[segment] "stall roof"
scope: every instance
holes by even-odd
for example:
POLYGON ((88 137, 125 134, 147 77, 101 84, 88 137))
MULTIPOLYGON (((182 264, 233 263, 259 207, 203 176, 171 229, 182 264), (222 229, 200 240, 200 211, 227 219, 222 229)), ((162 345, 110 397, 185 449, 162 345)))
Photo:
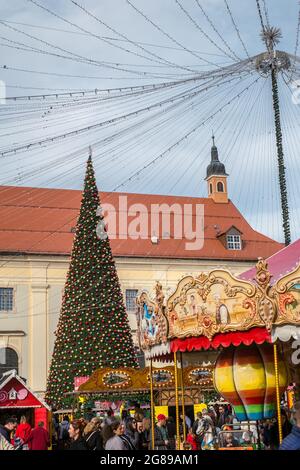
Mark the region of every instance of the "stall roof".
POLYGON ((39 397, 29 388, 21 377, 17 374, 16 370, 11 370, 1 375, 3 376, 0 379, 0 409, 8 408, 34 408, 42 406, 50 411, 49 407, 43 399, 39 397), (15 394, 15 398, 11 398, 10 394, 13 388, 15 394))

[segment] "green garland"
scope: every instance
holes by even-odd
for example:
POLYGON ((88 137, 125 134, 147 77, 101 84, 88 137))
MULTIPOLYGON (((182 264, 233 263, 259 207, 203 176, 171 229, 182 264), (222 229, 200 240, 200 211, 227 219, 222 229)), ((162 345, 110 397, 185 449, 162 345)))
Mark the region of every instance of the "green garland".
POLYGON ((282 139, 281 122, 280 116, 279 97, 278 93, 277 72, 273 67, 271 74, 272 82, 273 106, 274 110, 275 126, 276 137, 277 155, 278 164, 279 180, 281 200, 281 204, 285 245, 289 245, 291 242, 290 224, 289 217, 289 212, 287 192, 286 175, 285 171, 284 158, 282 139))

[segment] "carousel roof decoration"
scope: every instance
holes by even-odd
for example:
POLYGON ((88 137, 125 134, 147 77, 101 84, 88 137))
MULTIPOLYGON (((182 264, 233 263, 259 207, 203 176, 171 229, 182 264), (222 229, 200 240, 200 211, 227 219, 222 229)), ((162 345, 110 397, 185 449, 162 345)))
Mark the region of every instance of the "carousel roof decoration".
POLYGON ((144 350, 149 350, 150 347, 156 347, 156 355, 158 356, 164 353, 169 353, 168 336, 168 324, 166 314, 166 308, 164 300, 165 297, 163 291, 161 283, 157 282, 155 288, 155 300, 150 300, 148 293, 144 291, 137 299, 137 313, 138 335, 138 340, 140 348, 144 350))
MULTIPOLYGON (((270 284, 273 285, 280 279, 285 275, 290 273, 298 267, 300 263, 300 238, 294 242, 278 251, 266 259, 268 266, 269 271, 273 274, 270 280, 270 284)), ((247 281, 251 281, 255 278, 256 272, 256 267, 252 266, 254 267, 242 273, 239 278, 247 281)))
MULTIPOLYGON (((144 292, 139 298, 138 303, 139 327, 140 346, 147 352, 147 358, 161 356, 165 347, 166 355, 170 352, 216 349, 220 347, 257 344, 272 342, 278 338, 284 337, 285 342, 292 337, 296 338, 300 328, 300 264, 291 272, 272 283, 272 274, 268 268, 267 260, 259 259, 256 265, 256 275, 252 282, 248 279, 237 278, 227 271, 223 270, 214 270, 207 274, 202 273, 196 277, 189 275, 180 280, 174 292, 165 301, 160 284, 156 289, 159 294, 159 301, 150 301, 144 292), (147 326, 142 313, 145 305, 151 305, 152 311, 157 313, 155 337, 151 336, 151 326, 149 322, 147 326)), ((289 265, 292 260, 288 259, 289 265)))
MULTIPOLYGON (((175 380, 174 374, 172 370, 164 368, 159 368, 158 370, 154 370, 152 374, 152 380, 154 389, 155 388, 162 388, 168 386, 174 386, 175 380)), ((147 380, 150 386, 150 371, 147 376, 147 380)))
MULTIPOLYGON (((278 339, 284 342, 288 342, 291 338, 298 339, 300 336, 300 309, 299 305, 300 301, 300 239, 299 239, 276 253, 267 259, 268 268, 272 275, 270 279, 270 285, 274 287, 274 294, 277 299, 278 315, 275 326, 273 324, 271 335, 272 343, 278 339), (286 318, 292 321, 285 325, 284 322, 286 318)), ((255 275, 255 267, 238 276, 244 280, 252 280, 255 275)))

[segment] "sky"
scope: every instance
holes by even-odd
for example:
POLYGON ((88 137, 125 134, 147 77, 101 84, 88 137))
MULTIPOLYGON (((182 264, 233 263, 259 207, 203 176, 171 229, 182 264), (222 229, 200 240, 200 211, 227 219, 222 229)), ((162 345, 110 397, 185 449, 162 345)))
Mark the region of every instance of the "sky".
MULTIPOLYGON (((255 0, 227 0, 240 35, 240 39, 223 0, 130 0, 132 6, 125 0, 88 0, 77 2, 97 18, 91 17, 70 0, 14 0, 10 2, 0 0, 0 81, 5 82, 7 97, 71 92, 75 90, 103 90, 156 84, 156 89, 150 92, 137 88, 135 94, 130 91, 91 92, 81 97, 67 96, 6 102, 0 106, 0 153, 1 165, 0 184, 78 189, 82 187, 89 144, 92 148, 98 186, 100 190, 199 196, 207 196, 205 177, 210 158, 211 134, 215 134, 220 159, 225 163, 229 179, 229 196, 255 229, 281 241, 282 234, 277 164, 270 79, 261 76, 252 68, 240 68, 239 75, 228 75, 219 82, 213 77, 207 88, 195 93, 198 82, 192 81, 167 88, 159 88, 159 84, 191 78, 198 74, 231 66, 247 57, 242 42, 251 57, 266 50, 259 36, 261 28, 255 0), (92 125, 92 130, 49 141, 41 141, 92 125), (40 9, 36 2, 53 13, 40 9), (137 7, 148 19, 137 12, 133 7, 137 7), (178 93, 184 93, 186 98, 182 101, 178 93), (25 148, 33 142, 41 144, 25 148), (20 147, 17 152, 6 152, 20 147)), ((290 87, 279 76, 279 89, 292 238, 299 238, 300 230, 298 222, 300 214, 299 181, 300 177, 299 144, 300 105, 293 102, 290 87)), ((282 37, 278 49, 294 54, 295 49, 299 6, 297 0, 265 0, 269 23, 282 29, 282 37)))

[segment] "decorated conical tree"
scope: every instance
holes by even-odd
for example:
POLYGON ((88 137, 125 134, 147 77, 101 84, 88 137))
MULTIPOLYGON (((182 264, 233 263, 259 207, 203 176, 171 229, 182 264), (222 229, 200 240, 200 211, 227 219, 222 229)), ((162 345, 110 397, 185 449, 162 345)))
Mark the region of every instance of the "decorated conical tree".
POLYGON ((66 281, 59 320, 56 332, 56 339, 47 383, 46 400, 52 407, 60 408, 69 402, 65 394, 74 390, 74 377, 90 376, 94 370, 100 367, 137 367, 137 360, 126 310, 124 304, 123 297, 108 237, 106 233, 102 231, 99 237, 99 227, 104 226, 103 217, 99 209, 100 201, 93 168, 91 155, 88 160, 80 212, 76 227, 69 269, 66 281))

